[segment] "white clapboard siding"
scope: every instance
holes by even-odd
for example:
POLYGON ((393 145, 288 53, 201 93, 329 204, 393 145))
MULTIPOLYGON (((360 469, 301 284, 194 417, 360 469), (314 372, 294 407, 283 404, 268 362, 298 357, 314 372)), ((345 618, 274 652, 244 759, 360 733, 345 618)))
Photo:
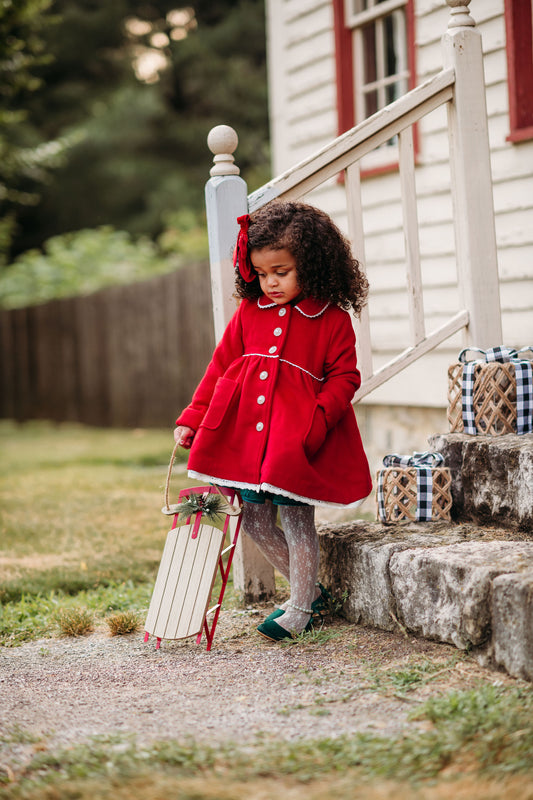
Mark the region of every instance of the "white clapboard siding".
POLYGON ((291 111, 289 119, 292 126, 298 121, 304 119, 313 119, 317 116, 325 113, 329 113, 335 105, 331 96, 331 91, 329 82, 324 82, 320 85, 307 89, 301 88, 290 97, 291 111))
POLYGON ((533 284, 531 277, 531 265, 533 262, 533 242, 522 246, 515 246, 506 248, 502 254, 499 265, 499 271, 502 282, 510 282, 514 280, 529 280, 533 284))
MULTIPOLYGON (((506 282, 502 282, 501 290, 502 308, 507 309, 512 308, 516 311, 522 311, 526 312, 533 306, 533 281, 526 279, 518 280, 506 282)), ((533 335, 533 326, 530 333, 533 335)))
MULTIPOLYGON (((444 287, 457 287, 457 274, 455 258, 440 257, 422 260, 422 268, 423 284, 425 293, 433 292, 437 294, 444 287)), ((391 263, 383 263, 376 266, 373 272, 372 297, 376 296, 383 292, 399 293, 405 286, 405 274, 402 260, 391 263)))
MULTIPOLYGON (((445 285, 441 284, 434 288, 425 288, 423 296, 425 309, 428 320, 433 315, 448 318, 454 314, 458 306, 458 293, 456 284, 445 285)), ((401 296, 396 287, 392 286, 374 292, 372 296, 372 315, 375 320, 379 320, 380 316, 386 320, 391 318, 398 313, 404 313, 408 307, 408 302, 405 291, 401 296)), ((405 276, 405 266, 400 270, 405 276)))
MULTIPOLYGON (((500 214, 512 212, 520 210, 528 209, 528 193, 533 190, 533 176, 520 176, 516 180, 501 182, 495 182, 493 186, 494 194, 494 202, 496 213, 500 214)), ((533 223, 527 227, 533 241, 533 223)))
POLYGON ((501 137, 499 130, 497 126, 498 121, 506 121, 509 106, 504 83, 497 83, 487 88, 486 99, 487 97, 487 107, 490 115, 491 123, 489 131, 489 136, 492 148, 497 146, 502 147, 508 144, 505 139, 501 137))
MULTIPOLYGON (((482 36, 496 220, 496 237, 502 289, 502 324, 511 344, 518 345, 533 336, 533 301, 528 284, 533 276, 533 142, 523 142, 517 146, 507 141, 509 131, 504 0, 471 0, 470 11, 482 36)), ((324 147, 336 136, 335 58, 332 13, 328 3, 311 0, 268 0, 270 24, 269 47, 276 52, 277 60, 269 63, 274 175, 282 173, 324 147)), ((353 240, 354 252, 364 263, 370 282, 370 309, 378 314, 372 325, 372 356, 377 366, 389 359, 388 342, 395 341, 394 353, 408 346, 410 336, 405 315, 401 321, 388 319, 384 308, 404 316, 408 303, 405 273, 406 252, 399 174, 394 173, 362 178, 360 197, 364 243, 353 240)), ((445 107, 439 107, 417 123, 418 149, 415 159, 414 179, 417 201, 414 206, 419 220, 420 268, 425 289, 423 297, 426 330, 432 326, 439 307, 448 311, 457 295, 457 276, 447 117, 445 107)), ((365 402, 409 403, 434 405, 445 403, 441 382, 432 380, 462 336, 458 334, 408 369, 409 378, 399 377, 377 390, 365 402), (424 381, 424 392, 413 392, 412 386, 424 381)), ((443 69, 442 37, 449 23, 449 9, 444 0, 415 0, 416 84, 420 84, 443 69)), ((351 237, 346 209, 346 187, 333 178, 305 195, 305 199, 326 210, 351 237)))
POLYGON ((439 160, 434 162, 420 164, 416 176, 418 197, 425 200, 434 193, 439 196, 444 193, 450 196, 450 186, 451 178, 449 164, 449 160, 444 161, 439 160))
MULTIPOLYGON (((533 142, 525 142, 520 144, 520 149, 505 147, 492 152, 492 158, 493 182, 498 183, 504 183, 507 181, 512 181, 523 175, 531 179, 533 178, 533 142)), ((531 203, 531 192, 523 199, 527 204, 531 203)))
POLYGON ((506 152, 508 147, 507 137, 509 132, 508 115, 508 107, 506 103, 505 106, 496 113, 491 116, 490 138, 492 159, 495 161, 498 153, 506 152))
POLYGON ((267 4, 267 37, 270 93, 270 110, 273 150, 273 170, 275 174, 280 173, 324 144, 336 135, 335 74, 334 45, 332 35, 333 22, 331 4, 322 0, 270 0, 267 4), (308 100, 316 87, 321 94, 321 100, 325 109, 324 119, 301 126, 292 124, 292 100, 301 93, 303 86, 308 100))
POLYGON ((289 127, 293 136, 293 142, 291 148, 291 152, 294 158, 300 161, 307 156, 309 145, 313 145, 313 149, 319 149, 322 145, 323 141, 331 136, 331 132, 334 128, 336 113, 332 104, 332 106, 311 118, 305 120, 299 119, 293 121, 289 120, 289 127))
POLYGON ((423 228, 438 224, 453 224, 453 208, 449 184, 449 182, 438 191, 418 192, 419 204, 419 217, 420 223, 423 228))
POLYGON ((529 244, 532 240, 532 217, 531 210, 527 208, 522 208, 506 213, 502 213, 497 216, 496 223, 496 230, 498 240, 502 246, 509 244, 529 244))
MULTIPOLYGON (((433 351, 431 359, 425 358, 425 368, 421 373, 419 363, 415 363, 393 377, 384 385, 377 387, 373 392, 371 396, 372 405, 417 407, 422 405, 428 407, 443 408, 442 396, 447 397, 447 370, 450 364, 456 360, 456 356, 462 346, 462 341, 460 337, 455 337, 456 346, 450 351, 446 350, 442 352, 438 350, 433 351), (435 384, 435 391, 424 397, 424 403, 419 402, 421 390, 426 391, 426 384, 435 384), (390 398, 391 391, 396 395, 402 397, 403 403, 391 403, 390 398)), ((385 351, 377 358, 374 366, 377 370, 394 355, 395 351, 385 351)), ((437 432, 433 427, 428 433, 437 432)), ((447 432, 444 426, 439 432, 447 432)), ((419 446, 424 446, 423 438, 419 446)))
POLYGON ((506 343, 518 343, 518 347, 527 346, 533 342, 532 315, 531 305, 527 310, 523 310, 514 308, 503 316, 503 341, 506 343))
POLYGON ((281 11, 287 24, 291 28, 287 28, 294 34, 288 36, 288 42, 298 41, 300 37, 297 32, 301 31, 302 38, 312 35, 317 31, 323 31, 327 26, 331 24, 331 10, 329 0, 306 0, 303 2, 300 0, 284 0, 281 4, 281 11))
MULTIPOLYGON (((419 145, 418 163, 422 163, 426 154, 425 146, 426 144, 425 137, 445 133, 447 133, 447 116, 445 107, 436 108, 431 114, 425 116, 418 124, 418 131, 423 137, 419 145)), ((448 147, 446 143, 446 151, 439 154, 437 160, 442 162, 446 159, 448 147)))
POLYGON ((318 62, 323 62, 330 52, 330 38, 326 29, 321 29, 301 39, 295 38, 291 41, 287 43, 287 73, 292 74, 304 73, 307 67, 313 68, 318 62), (316 54, 319 54, 318 59, 316 54))
MULTIPOLYGON (((442 33, 446 28, 449 17, 449 10, 445 3, 435 2, 428 0, 415 0, 416 30, 416 40, 418 48, 431 51, 437 71, 441 66, 438 61, 440 54, 439 50, 442 33)), ((502 30, 500 24, 503 11, 503 0, 473 0, 470 4, 470 10, 483 37, 483 50, 486 52, 502 45, 502 30)))
MULTIPOLYGON (((505 48, 501 47, 484 55, 484 66, 485 78, 487 87, 490 87, 501 84, 505 84, 505 77, 507 73, 507 64, 505 48)), ((506 92, 501 95, 506 97, 506 92)))
MULTIPOLYGON (((450 241, 453 242, 453 212, 449 186, 436 194, 424 195, 419 193, 418 216, 421 228, 421 251, 428 254, 437 255, 441 252, 442 237, 449 234, 443 233, 439 235, 438 228, 445 228, 449 233, 450 241), (439 241, 437 251, 435 245, 439 241)), ((383 203, 381 207, 377 206, 367 206, 363 215, 365 227, 365 237, 380 237, 387 234, 401 234, 404 228, 401 204, 401 198, 397 198, 389 198, 387 203, 383 203), (386 215, 386 223, 382 219, 386 215)))

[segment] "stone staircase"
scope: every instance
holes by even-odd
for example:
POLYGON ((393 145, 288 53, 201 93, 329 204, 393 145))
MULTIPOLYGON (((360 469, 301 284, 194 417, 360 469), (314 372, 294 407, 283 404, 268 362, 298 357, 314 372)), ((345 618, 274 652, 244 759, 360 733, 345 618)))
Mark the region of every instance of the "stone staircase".
POLYGON ((533 434, 495 437, 448 434, 430 438, 430 448, 442 453, 452 473, 453 521, 388 525, 358 521, 320 525, 318 529, 322 554, 320 579, 338 597, 346 593, 344 612, 349 621, 386 630, 401 630, 473 651, 483 663, 504 669, 512 675, 533 681, 533 434))

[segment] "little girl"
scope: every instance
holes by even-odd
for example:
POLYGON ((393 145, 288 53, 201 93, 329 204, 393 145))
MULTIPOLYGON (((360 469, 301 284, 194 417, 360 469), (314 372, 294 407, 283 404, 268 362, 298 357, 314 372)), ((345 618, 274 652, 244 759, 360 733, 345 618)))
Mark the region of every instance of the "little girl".
POLYGON ((361 380, 356 365, 355 338, 348 308, 359 314, 365 302, 369 285, 344 236, 325 213, 307 204, 278 201, 238 220, 241 227, 235 252, 236 292, 240 302, 189 405, 176 420, 175 441, 189 449, 189 476, 209 482, 238 488, 243 501, 243 527, 273 565, 290 582, 290 599, 257 628, 268 639, 282 640, 311 627, 312 614, 323 605, 322 588, 317 582, 319 547, 314 521, 314 506, 356 506, 371 492, 371 478, 351 402, 361 380), (278 507, 283 530, 276 525, 278 507))

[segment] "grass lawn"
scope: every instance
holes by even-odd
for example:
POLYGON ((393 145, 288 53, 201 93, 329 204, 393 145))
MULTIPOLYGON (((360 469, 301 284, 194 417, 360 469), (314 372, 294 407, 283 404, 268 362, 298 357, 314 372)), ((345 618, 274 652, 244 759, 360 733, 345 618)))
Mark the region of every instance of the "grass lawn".
MULTIPOLYGON (((171 431, 147 430, 122 431, 94 429, 76 425, 56 425, 38 422, 19 425, 3 421, 0 425, 0 449, 2 453, 0 468, 0 599, 4 605, 0 629, 0 643, 6 645, 51 632, 54 613, 67 597, 95 609, 137 606, 146 609, 169 523, 168 518, 161 514, 167 470, 173 443, 171 431)), ((179 489, 191 484, 177 460, 171 484, 171 500, 176 497, 179 489)))

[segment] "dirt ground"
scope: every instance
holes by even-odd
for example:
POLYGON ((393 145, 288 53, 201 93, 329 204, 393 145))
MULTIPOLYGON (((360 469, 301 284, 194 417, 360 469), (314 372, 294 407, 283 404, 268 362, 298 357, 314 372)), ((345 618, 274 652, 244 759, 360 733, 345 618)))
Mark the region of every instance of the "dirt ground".
POLYGON ((50 749, 86 742, 93 736, 134 734, 140 745, 167 738, 178 739, 192 737, 198 741, 247 743, 260 736, 284 740, 331 737, 371 731, 388 737, 428 724, 407 719, 414 706, 432 695, 477 686, 480 682, 514 684, 514 678, 480 667, 472 657, 459 654, 455 648, 425 640, 354 626, 338 619, 329 620, 316 640, 287 644, 269 643, 254 630, 271 608, 222 611, 211 652, 191 639, 165 643, 156 651, 154 639, 145 644, 142 633, 112 638, 104 627, 85 637, 48 639, 0 650, 0 724, 3 731, 21 730, 30 735, 4 744, 1 762, 20 765, 31 758, 36 749, 50 749), (402 693, 386 676, 387 670, 409 669, 420 663, 431 662, 432 668, 414 690, 402 693))

